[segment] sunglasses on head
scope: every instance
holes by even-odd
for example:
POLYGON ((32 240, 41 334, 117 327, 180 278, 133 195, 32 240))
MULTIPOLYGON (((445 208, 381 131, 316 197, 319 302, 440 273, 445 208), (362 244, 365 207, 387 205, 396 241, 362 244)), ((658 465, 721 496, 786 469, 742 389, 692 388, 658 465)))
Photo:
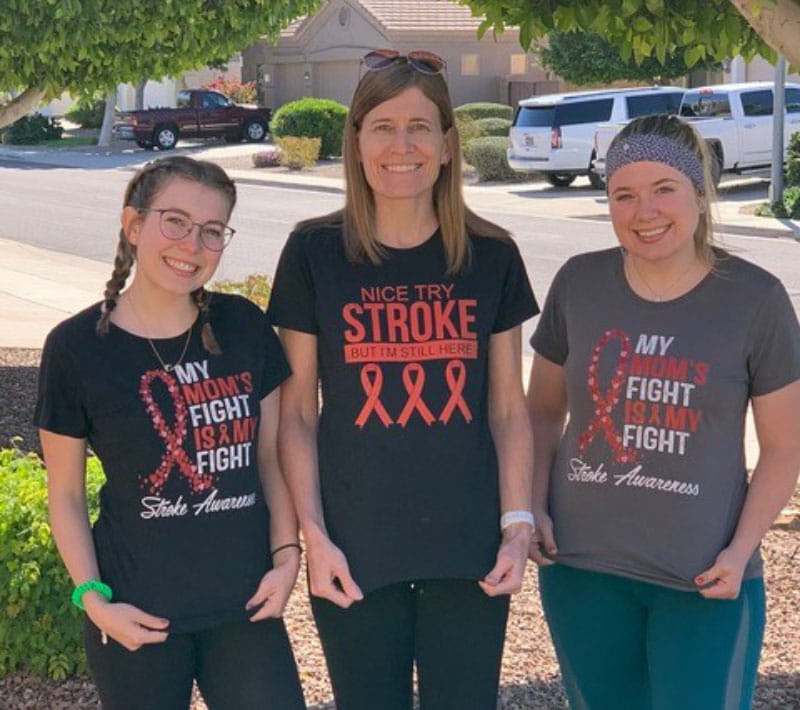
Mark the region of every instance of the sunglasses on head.
POLYGON ((378 49, 367 53, 362 59, 362 63, 369 71, 379 71, 388 67, 399 61, 405 61, 416 70, 424 74, 433 75, 442 73, 446 67, 446 62, 439 56, 431 52, 423 50, 413 50, 404 55, 397 50, 391 49, 378 49))

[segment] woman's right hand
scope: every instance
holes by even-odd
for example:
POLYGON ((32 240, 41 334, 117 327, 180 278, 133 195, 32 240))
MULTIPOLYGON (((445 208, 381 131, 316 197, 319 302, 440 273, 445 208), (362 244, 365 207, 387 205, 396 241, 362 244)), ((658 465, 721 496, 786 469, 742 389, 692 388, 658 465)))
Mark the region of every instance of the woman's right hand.
POLYGON ((545 566, 553 564, 555 560, 553 559, 557 553, 557 547, 554 536, 552 518, 542 509, 534 509, 533 512, 535 521, 535 525, 529 549, 529 559, 541 566, 545 566))
POLYGON ((167 629, 169 625, 168 620, 149 614, 129 604, 109 602, 95 593, 90 592, 84 595, 84 604, 87 614, 91 620, 99 629, 131 652, 138 650, 144 644, 164 642, 168 636, 167 629))
POLYGON ((320 533, 312 539, 306 539, 307 562, 311 594, 328 600, 343 608, 347 608, 355 602, 363 599, 363 594, 351 575, 345 555, 326 535, 320 533))

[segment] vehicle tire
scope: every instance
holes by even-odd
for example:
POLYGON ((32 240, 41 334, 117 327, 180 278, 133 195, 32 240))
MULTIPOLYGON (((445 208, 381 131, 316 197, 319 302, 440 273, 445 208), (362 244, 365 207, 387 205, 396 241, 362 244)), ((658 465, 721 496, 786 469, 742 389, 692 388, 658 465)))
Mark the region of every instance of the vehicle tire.
POLYGON ((545 176, 547 180, 552 186, 561 188, 570 186, 576 179, 577 175, 562 173, 546 173, 545 176))
POLYGON ((593 189, 602 190, 606 190, 606 183, 605 176, 596 171, 593 166, 593 162, 596 158, 594 152, 591 157, 589 167, 587 172, 587 176, 593 189))
POLYGON ((137 146, 146 150, 151 150, 153 149, 153 145, 150 141, 142 140, 137 140, 136 142, 137 146))
POLYGON ((243 135, 247 142, 260 142, 265 140, 268 130, 267 124, 263 120, 257 119, 251 119, 244 124, 243 131, 243 135))
POLYGON ((169 150, 174 148, 177 144, 179 135, 178 130, 174 125, 166 124, 161 124, 154 128, 152 142, 156 146, 161 150, 169 150))

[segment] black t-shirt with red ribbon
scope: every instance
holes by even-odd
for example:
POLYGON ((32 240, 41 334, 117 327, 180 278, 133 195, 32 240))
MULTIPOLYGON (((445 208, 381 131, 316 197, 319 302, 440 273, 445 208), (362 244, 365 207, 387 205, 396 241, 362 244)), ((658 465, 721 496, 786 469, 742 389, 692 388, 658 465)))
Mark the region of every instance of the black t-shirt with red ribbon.
MULTIPOLYGON (((102 462, 107 481, 100 492, 100 515, 92 530, 102 579, 112 587, 114 598, 170 620, 173 632, 198 630, 247 616, 244 606, 269 566, 269 514, 264 498, 257 461, 260 402, 289 375, 289 366, 267 317, 254 304, 238 296, 212 294, 209 317, 223 354, 214 355, 203 349, 198 322, 194 325, 181 363, 168 371, 160 365, 148 341, 111 324, 107 336, 95 335, 100 305, 95 305, 61 323, 49 334, 43 352, 35 423, 41 429, 86 440, 102 462)), ((166 364, 179 360, 187 334, 152 342, 166 364)))
POLYGON ((319 473, 325 522, 332 539, 344 551, 355 579, 365 592, 400 581, 437 578, 480 579, 492 568, 499 542, 499 502, 497 457, 488 424, 488 352, 490 336, 514 327, 539 312, 518 250, 513 241, 471 236, 471 265, 455 276, 447 275, 444 247, 439 231, 420 245, 406 249, 387 248, 381 265, 349 262, 345 254, 341 230, 334 226, 310 228, 293 233, 283 249, 273 287, 269 313, 276 326, 316 335, 323 403, 318 432, 319 473))

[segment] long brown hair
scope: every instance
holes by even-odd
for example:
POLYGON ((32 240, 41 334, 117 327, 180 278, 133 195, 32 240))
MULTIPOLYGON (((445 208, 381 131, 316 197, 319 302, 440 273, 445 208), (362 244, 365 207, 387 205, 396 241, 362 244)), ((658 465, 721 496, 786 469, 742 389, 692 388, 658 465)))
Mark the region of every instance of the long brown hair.
POLYGON ((358 83, 344 128, 343 145, 343 159, 346 184, 346 200, 344 209, 316 218, 300 222, 295 229, 327 225, 342 225, 345 249, 349 259, 354 262, 368 261, 379 265, 385 254, 376 236, 374 194, 365 177, 358 153, 358 135, 365 116, 378 105, 413 87, 418 88, 438 109, 440 121, 450 153, 450 159, 441 169, 433 189, 433 206, 440 226, 449 274, 457 273, 469 263, 470 255, 469 234, 505 239, 511 238, 509 232, 476 214, 465 205, 462 190, 461 149, 452 106, 446 83, 441 73, 433 75, 420 72, 401 57, 390 66, 378 71, 367 71, 358 83))
MULTIPOLYGON (((126 189, 123 206, 141 210, 149 208, 160 191, 174 178, 187 179, 219 191, 229 202, 229 215, 236 203, 236 186, 222 168, 212 163, 183 156, 172 156, 147 163, 132 178, 126 189)), ((96 326, 97 335, 107 335, 110 317, 135 262, 136 252, 135 246, 130 243, 122 228, 120 230, 113 270, 105 288, 100 317, 96 326)), ((201 315, 202 325, 201 331, 203 345, 210 353, 219 354, 221 350, 212 330, 209 311, 210 295, 202 286, 192 292, 191 296, 201 315)))

